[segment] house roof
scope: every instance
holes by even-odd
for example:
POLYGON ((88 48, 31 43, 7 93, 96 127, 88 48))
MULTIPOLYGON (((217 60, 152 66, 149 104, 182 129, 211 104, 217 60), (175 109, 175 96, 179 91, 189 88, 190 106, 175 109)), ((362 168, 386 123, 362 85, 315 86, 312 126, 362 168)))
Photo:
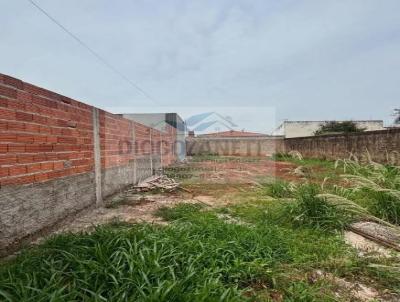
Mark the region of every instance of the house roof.
POLYGON ((259 137, 268 136, 268 135, 260 133, 251 132, 243 131, 229 130, 231 131, 226 131, 220 132, 210 133, 198 135, 198 137, 259 137))

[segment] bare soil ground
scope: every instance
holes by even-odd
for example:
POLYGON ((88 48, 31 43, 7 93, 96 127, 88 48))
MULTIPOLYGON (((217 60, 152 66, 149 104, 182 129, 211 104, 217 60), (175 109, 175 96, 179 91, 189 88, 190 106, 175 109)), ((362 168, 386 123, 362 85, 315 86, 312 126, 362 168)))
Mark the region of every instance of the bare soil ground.
POLYGON ((188 177, 182 181, 184 190, 180 190, 170 193, 151 192, 132 194, 125 191, 117 194, 106 201, 106 206, 81 212, 75 218, 58 228, 55 233, 70 231, 75 232, 91 230, 97 225, 118 221, 133 223, 145 222, 150 223, 165 223, 158 217, 154 215, 155 211, 161 207, 168 206, 173 206, 179 203, 200 203, 210 206, 219 206, 230 203, 232 195, 258 185, 258 180, 263 177, 272 180, 276 177, 287 179, 294 179, 298 178, 288 172, 296 166, 290 163, 276 162, 265 158, 257 159, 226 158, 222 160, 208 160, 185 163, 170 167, 168 171, 173 171, 178 179, 184 172, 188 177))
POLYGON ((233 183, 252 184, 257 178, 264 177, 272 178, 277 177, 288 179, 295 179, 296 177, 288 173, 290 169, 295 167, 295 165, 291 163, 273 161, 266 158, 252 159, 240 159, 232 158, 232 161, 229 158, 224 161, 211 160, 192 163, 190 163, 194 170, 198 169, 199 173, 199 178, 207 182, 224 183, 233 183))

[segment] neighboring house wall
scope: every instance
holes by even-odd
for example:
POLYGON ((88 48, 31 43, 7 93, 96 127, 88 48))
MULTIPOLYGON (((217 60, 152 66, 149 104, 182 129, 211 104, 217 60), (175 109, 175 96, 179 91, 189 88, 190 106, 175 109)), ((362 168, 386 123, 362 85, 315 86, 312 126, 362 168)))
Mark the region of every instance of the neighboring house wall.
MULTIPOLYGON (((324 124, 329 121, 284 121, 281 126, 276 129, 273 134, 276 135, 282 135, 286 137, 284 138, 300 137, 313 136, 316 131, 324 124)), ((359 128, 365 128, 366 131, 384 130, 383 121, 379 120, 367 120, 365 121, 354 121, 359 128)))
POLYGON ((176 129, 169 126, 163 134, 157 130, 96 108, 53 92, 5 75, 0 75, 0 254, 5 254, 18 246, 21 242, 30 240, 35 234, 53 226, 57 222, 70 215, 90 206, 101 205, 104 198, 118 191, 127 185, 132 184, 152 174, 154 169, 175 162, 176 129))

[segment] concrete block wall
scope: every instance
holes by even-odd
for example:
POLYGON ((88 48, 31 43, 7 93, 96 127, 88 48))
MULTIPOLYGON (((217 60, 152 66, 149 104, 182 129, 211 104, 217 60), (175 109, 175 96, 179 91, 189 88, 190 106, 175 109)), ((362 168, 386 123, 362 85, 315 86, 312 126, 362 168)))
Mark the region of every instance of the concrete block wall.
POLYGON ((346 134, 342 134, 323 136, 292 138, 285 139, 284 144, 285 153, 294 150, 299 151, 303 156, 335 160, 339 158, 347 158, 352 154, 363 160, 367 157, 367 150, 372 160, 381 163, 387 163, 400 165, 400 128, 394 129, 346 134))
POLYGON ((175 149, 176 129, 171 127, 164 133, 53 92, 5 75, 0 74, 0 254, 5 254, 37 233, 50 227, 58 221, 84 208, 101 204, 103 199, 126 186, 151 175, 153 171, 163 165, 167 165, 175 161, 175 149))
POLYGON ((187 154, 192 155, 211 154, 245 156, 266 156, 281 152, 287 153, 291 151, 298 151, 305 157, 327 159, 334 160, 348 158, 351 154, 356 156, 362 160, 367 158, 367 153, 375 162, 400 165, 400 128, 393 128, 393 129, 346 134, 289 138, 278 137, 254 138, 187 138, 187 154))

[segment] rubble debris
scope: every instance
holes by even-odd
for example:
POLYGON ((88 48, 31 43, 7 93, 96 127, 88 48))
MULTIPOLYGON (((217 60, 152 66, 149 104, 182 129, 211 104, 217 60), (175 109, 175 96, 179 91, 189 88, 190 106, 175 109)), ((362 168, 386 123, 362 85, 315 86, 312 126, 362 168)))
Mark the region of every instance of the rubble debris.
POLYGON ((165 175, 161 175, 163 176, 155 176, 148 178, 142 182, 134 186, 130 189, 129 188, 128 192, 147 192, 158 189, 162 192, 171 192, 175 190, 179 187, 180 184, 173 179, 170 178, 165 175))

